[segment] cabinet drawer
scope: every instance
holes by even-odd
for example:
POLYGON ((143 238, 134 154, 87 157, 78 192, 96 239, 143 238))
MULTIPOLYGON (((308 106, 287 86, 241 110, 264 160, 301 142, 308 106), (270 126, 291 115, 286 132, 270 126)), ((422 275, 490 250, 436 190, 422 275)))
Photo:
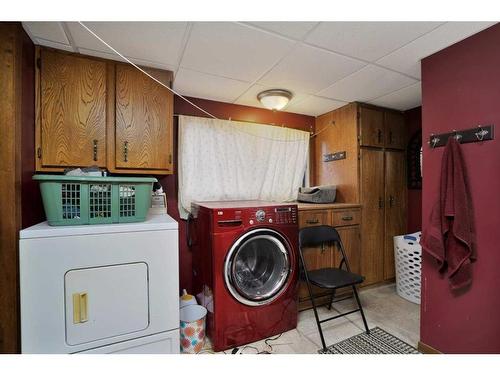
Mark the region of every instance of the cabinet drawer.
POLYGON ((329 210, 311 210, 309 211, 299 211, 299 228, 321 225, 330 225, 330 221, 328 216, 329 210))
POLYGON ((338 211, 334 210, 332 214, 332 225, 335 227, 340 226, 353 225, 360 224, 361 220, 361 214, 359 209, 357 210, 346 210, 338 211))

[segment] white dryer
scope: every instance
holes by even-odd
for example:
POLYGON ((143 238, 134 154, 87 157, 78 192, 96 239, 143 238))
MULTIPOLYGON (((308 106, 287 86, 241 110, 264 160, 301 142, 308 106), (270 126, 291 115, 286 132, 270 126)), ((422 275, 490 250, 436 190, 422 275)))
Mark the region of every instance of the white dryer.
POLYGON ((23 353, 179 353, 178 256, 178 223, 167 215, 150 215, 145 222, 137 223, 51 227, 45 222, 20 231, 21 344, 23 353))

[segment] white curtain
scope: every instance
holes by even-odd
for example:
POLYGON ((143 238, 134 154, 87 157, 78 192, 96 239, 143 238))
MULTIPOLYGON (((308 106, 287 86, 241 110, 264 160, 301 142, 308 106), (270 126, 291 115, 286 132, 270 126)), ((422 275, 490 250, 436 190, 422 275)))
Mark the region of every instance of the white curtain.
POLYGON ((178 168, 179 188, 179 210, 182 218, 186 218, 191 208, 191 201, 241 200, 256 199, 280 202, 291 201, 297 198, 298 189, 302 184, 308 159, 309 139, 309 132, 274 126, 188 116, 179 116, 179 164, 178 168))

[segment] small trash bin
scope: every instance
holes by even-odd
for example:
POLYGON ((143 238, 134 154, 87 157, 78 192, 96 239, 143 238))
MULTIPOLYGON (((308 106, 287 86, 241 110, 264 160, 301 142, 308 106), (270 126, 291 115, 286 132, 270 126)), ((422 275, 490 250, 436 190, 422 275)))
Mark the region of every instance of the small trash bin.
POLYGON ((421 280, 421 255, 422 253, 420 243, 421 232, 417 232, 412 234, 397 236, 394 237, 394 242, 396 281, 396 288, 399 296, 413 303, 420 304, 421 280))
POLYGON ((188 305, 180 309, 180 348, 182 353, 199 353, 203 347, 205 339, 205 323, 207 311, 205 307, 195 304, 191 305, 188 305))

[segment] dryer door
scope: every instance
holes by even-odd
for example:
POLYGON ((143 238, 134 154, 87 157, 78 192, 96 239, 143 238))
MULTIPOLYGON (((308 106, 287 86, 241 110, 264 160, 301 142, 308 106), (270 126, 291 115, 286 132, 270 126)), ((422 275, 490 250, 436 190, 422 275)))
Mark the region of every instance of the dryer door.
POLYGON ((225 277, 226 285, 233 297, 243 304, 252 306, 268 304, 275 300, 285 288, 291 271, 291 256, 289 247, 282 235, 275 231, 268 229, 255 229, 245 234, 236 241, 229 251, 225 263, 225 277))

